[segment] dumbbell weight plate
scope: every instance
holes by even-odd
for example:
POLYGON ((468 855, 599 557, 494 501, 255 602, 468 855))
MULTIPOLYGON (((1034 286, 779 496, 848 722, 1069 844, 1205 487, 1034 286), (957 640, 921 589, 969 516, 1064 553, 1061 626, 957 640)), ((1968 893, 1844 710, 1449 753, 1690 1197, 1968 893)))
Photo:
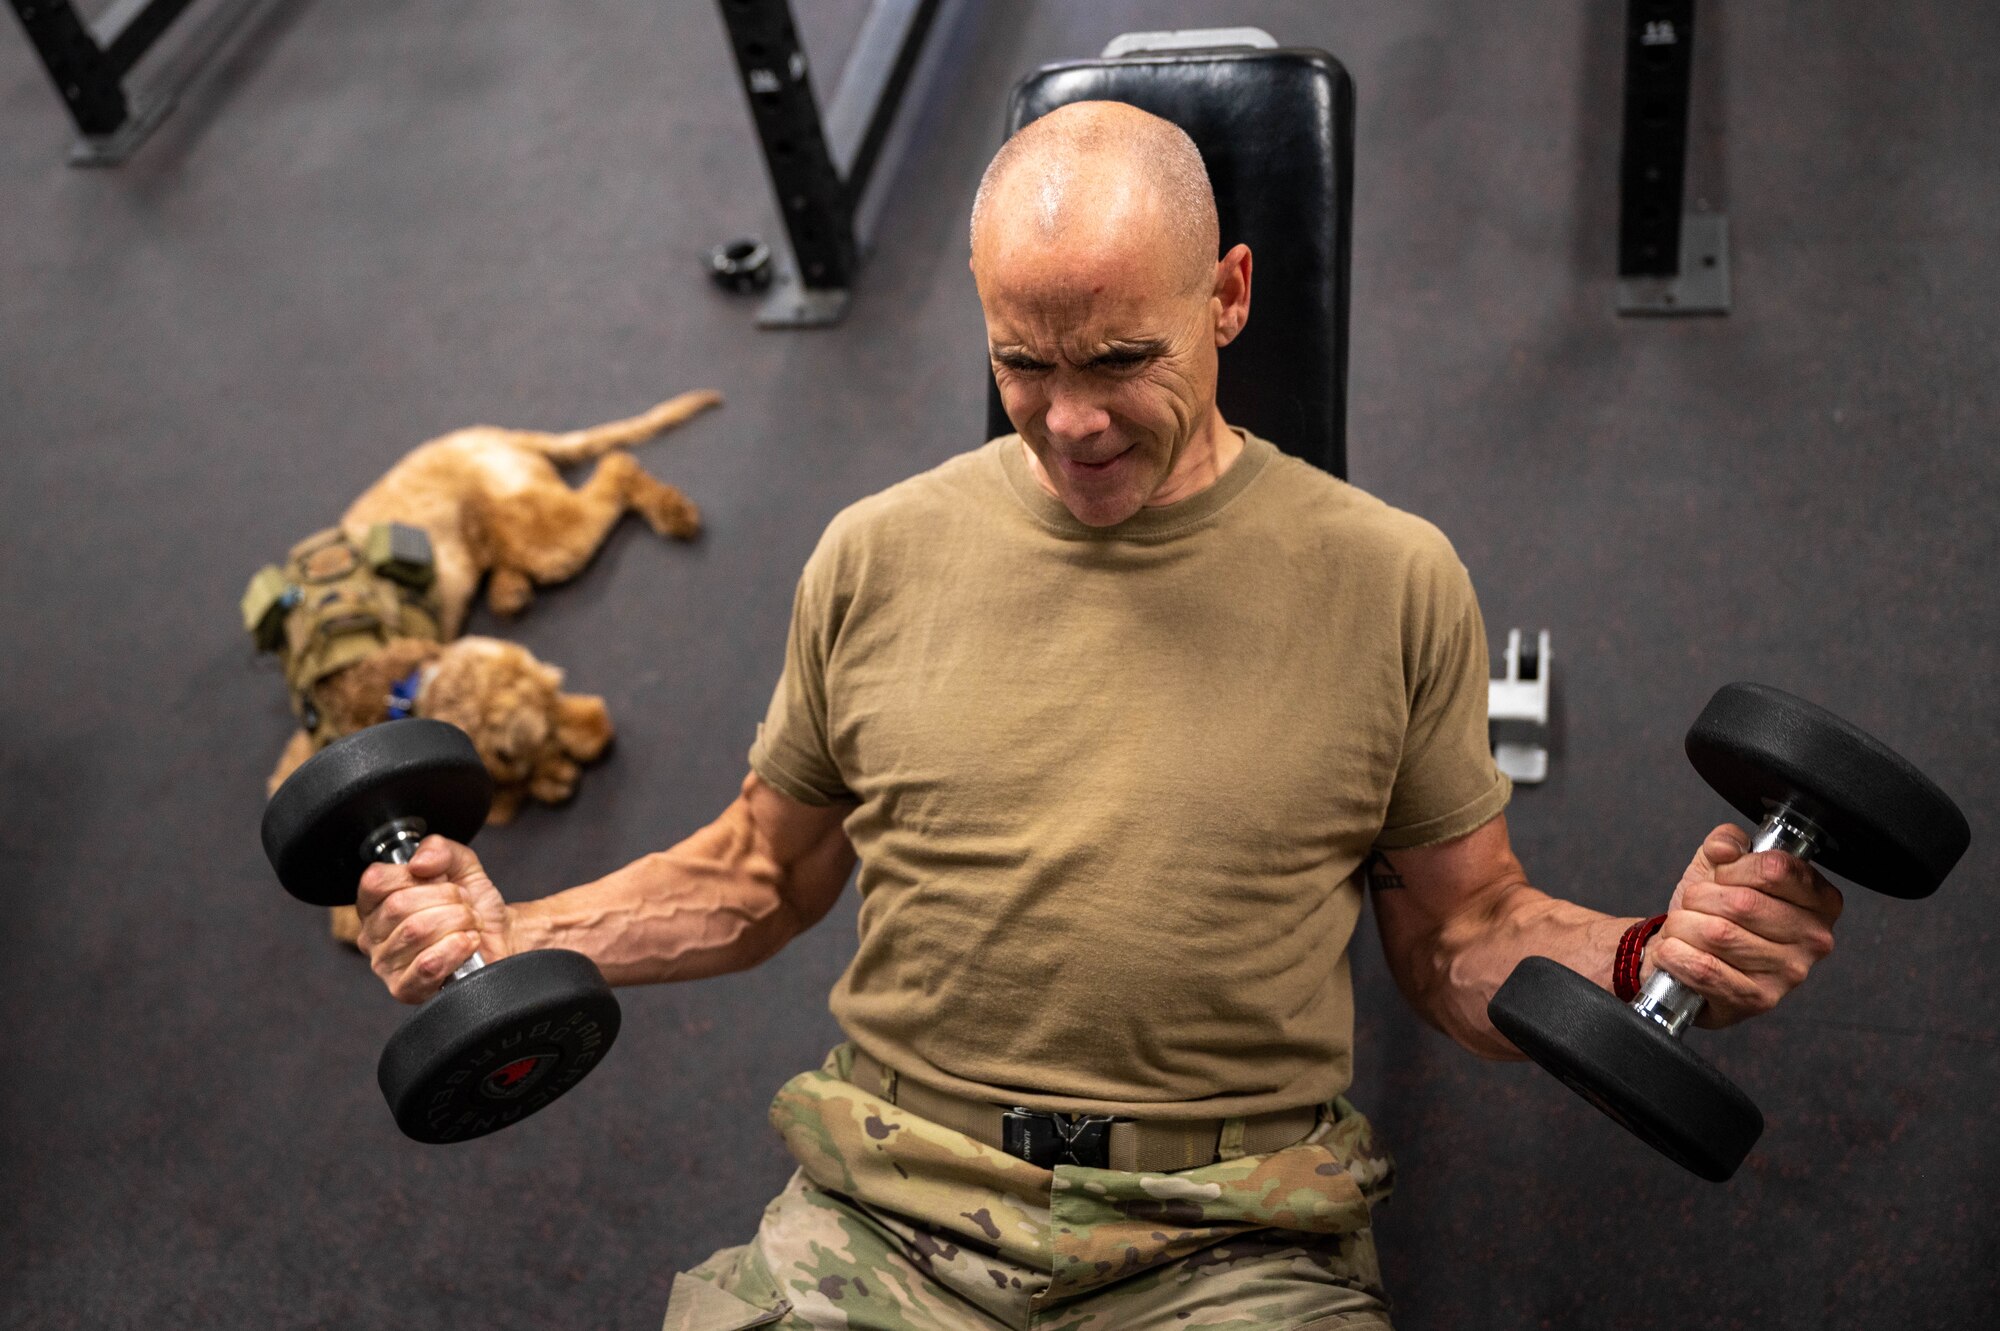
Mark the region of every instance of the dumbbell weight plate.
POLYGON ((1761 1134, 1764 1120, 1754 1103, 1719 1071, 1666 1031, 1582 976, 1546 957, 1526 957, 1492 998, 1488 1010, 1495 1027, 1520 1049, 1577 1093, 1659 1151, 1702 1178, 1718 1182, 1728 1180, 1761 1134))
POLYGON ((1757 823, 1774 808, 1790 804, 1818 823, 1831 840, 1812 857, 1824 868, 1865 887, 1899 898, 1921 898, 1933 893, 1969 846, 1969 826, 1955 802, 1904 758, 1834 714, 1773 687, 1738 682, 1719 689, 1688 732, 1685 751, 1696 769, 1732 806, 1757 823))
POLYGON ((428 831, 464 843, 482 827, 492 799, 494 784, 469 737, 456 726, 432 719, 414 718, 375 725, 334 742, 293 772, 267 804, 261 828, 263 846, 280 881, 292 895, 314 906, 353 905, 361 870, 367 864, 361 842, 396 817, 421 816, 428 831))
POLYGON ((575 1086, 607 1052, 620 1029, 620 1005, 593 962, 576 951, 543 948, 504 958, 450 983, 395 1032, 378 1063, 378 1081, 401 1131, 421 1143, 440 1144, 469 1140, 503 1128, 543 1108, 575 1086))

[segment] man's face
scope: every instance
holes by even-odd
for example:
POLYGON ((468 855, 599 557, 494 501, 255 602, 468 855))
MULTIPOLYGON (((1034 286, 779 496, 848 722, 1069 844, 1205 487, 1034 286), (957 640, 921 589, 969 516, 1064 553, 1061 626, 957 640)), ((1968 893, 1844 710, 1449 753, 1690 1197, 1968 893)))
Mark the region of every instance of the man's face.
POLYGON ((984 310, 994 373, 1008 416, 1035 455, 1058 497, 1078 520, 1095 527, 1121 523, 1161 492, 1190 441, 1213 411, 1217 363, 1214 275, 1190 283, 1187 265, 1163 261, 1164 247, 1147 244, 1144 235, 1069 235, 1052 240, 988 236, 972 264, 984 310))

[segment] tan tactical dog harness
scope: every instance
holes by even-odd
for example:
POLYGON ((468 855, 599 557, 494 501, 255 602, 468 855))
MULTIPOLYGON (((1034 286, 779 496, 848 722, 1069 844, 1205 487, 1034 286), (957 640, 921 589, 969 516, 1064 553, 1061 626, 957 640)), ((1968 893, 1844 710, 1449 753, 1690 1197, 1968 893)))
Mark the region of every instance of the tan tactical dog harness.
POLYGON ((258 649, 280 654, 296 716, 318 744, 334 738, 320 733, 324 722, 310 696, 318 682, 374 653, 394 637, 441 641, 441 613, 432 592, 435 570, 429 538, 420 528, 382 522, 371 527, 359 547, 338 527, 315 534, 292 548, 283 567, 268 564, 253 576, 241 600, 242 618, 258 649))

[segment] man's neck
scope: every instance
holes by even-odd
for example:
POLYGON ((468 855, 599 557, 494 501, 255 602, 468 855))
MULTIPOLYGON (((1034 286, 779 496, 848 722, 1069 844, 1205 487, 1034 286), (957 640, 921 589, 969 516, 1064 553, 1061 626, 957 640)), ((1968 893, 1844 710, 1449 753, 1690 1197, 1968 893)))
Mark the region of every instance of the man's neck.
POLYGON ((1162 507, 1180 502, 1213 486, 1236 461, 1243 451, 1242 437, 1226 424, 1218 409, 1211 407, 1205 426, 1190 441, 1161 485, 1145 503, 1144 507, 1162 507))

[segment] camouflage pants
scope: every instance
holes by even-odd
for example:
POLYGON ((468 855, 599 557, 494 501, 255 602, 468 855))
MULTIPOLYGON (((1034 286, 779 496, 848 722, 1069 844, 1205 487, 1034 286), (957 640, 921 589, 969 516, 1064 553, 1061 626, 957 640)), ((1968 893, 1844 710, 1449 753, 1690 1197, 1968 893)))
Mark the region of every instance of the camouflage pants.
MULTIPOLYGON (((720 1251, 673 1282, 664 1331, 851 1328, 855 1331, 1147 1331, 1151 1328, 1320 1331, 1390 1326, 1368 1221, 1370 1206, 1389 1191, 1392 1165, 1374 1146, 1367 1120, 1342 1099, 1329 1104, 1306 1140, 1268 1155, 1235 1157, 1169 1175, 1036 1166, 913 1115, 846 1080, 850 1051, 842 1045, 820 1070, 792 1078, 774 1100, 770 1117, 800 1165, 786 1189, 767 1207, 752 1243, 720 1251)), ((1224 1126, 1222 1154, 1228 1155, 1232 1126, 1224 1126)))

